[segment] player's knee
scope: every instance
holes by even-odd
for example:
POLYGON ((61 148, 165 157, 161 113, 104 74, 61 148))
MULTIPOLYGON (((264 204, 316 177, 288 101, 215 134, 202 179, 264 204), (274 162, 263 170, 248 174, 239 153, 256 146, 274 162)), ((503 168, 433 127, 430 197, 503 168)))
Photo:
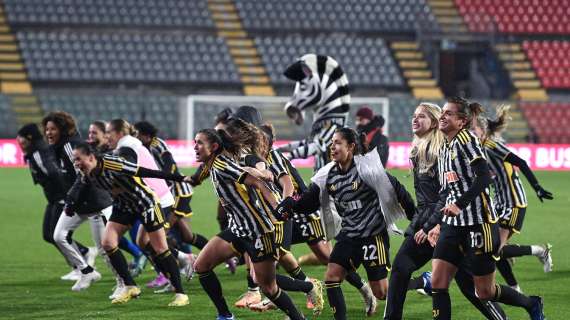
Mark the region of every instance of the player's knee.
POLYGON ((262 283, 259 284, 260 288, 264 294, 265 295, 269 297, 272 297, 276 295, 278 291, 278 287, 276 283, 273 280, 273 282, 261 284, 262 283))
POLYGON ((372 291, 375 297, 380 300, 385 300, 387 295, 388 289, 388 283, 386 279, 378 281, 376 281, 372 282, 371 280, 370 284, 372 291))
POLYGON ((68 234, 69 233, 62 231, 64 230, 56 230, 56 231, 53 235, 53 239, 52 241, 57 244, 63 244, 67 242, 68 234))
POLYGON ((482 288, 476 288, 476 294, 479 299, 484 300, 490 300, 493 298, 494 298, 495 293, 493 289, 493 287, 484 287, 482 288))
POLYGON ((111 251, 117 247, 118 246, 118 242, 116 240, 105 237, 105 238, 102 239, 101 244, 102 247, 105 252, 107 252, 111 251))

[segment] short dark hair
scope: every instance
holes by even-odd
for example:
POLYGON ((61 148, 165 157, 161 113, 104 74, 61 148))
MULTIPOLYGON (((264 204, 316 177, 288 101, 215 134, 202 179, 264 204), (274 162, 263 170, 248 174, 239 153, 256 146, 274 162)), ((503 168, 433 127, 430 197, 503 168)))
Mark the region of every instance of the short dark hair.
POLYGON ((17 135, 21 137, 25 138, 33 142, 39 140, 43 139, 43 137, 37 124, 33 123, 30 123, 23 126, 18 130, 17 135))
POLYGON ((158 133, 158 129, 151 123, 147 121, 140 121, 134 124, 134 128, 138 131, 139 134, 147 135, 152 137, 156 137, 158 133))
POLYGON ((86 155, 97 155, 97 151, 93 146, 83 140, 75 145, 74 150, 77 150, 86 155))

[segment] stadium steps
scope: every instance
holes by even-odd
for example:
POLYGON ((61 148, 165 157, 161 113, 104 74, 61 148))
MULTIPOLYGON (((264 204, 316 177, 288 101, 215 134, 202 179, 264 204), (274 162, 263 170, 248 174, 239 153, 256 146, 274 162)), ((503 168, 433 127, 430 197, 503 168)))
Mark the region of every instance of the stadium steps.
POLYGON ((43 115, 43 110, 37 98, 32 91, 32 86, 28 79, 24 63, 15 37, 6 21, 3 1, 0 1, 0 93, 6 95, 10 102, 10 106, 15 116, 18 127, 30 122, 39 123, 43 115))
POLYGON ((420 49, 419 44, 415 42, 403 41, 396 41, 391 43, 391 48, 398 63, 404 77, 407 81, 408 86, 410 87, 415 98, 434 99, 442 99, 443 95, 441 89, 437 86, 437 82, 433 77, 432 73, 429 69, 428 63, 425 61, 423 53, 420 49))
POLYGON ((427 0, 428 3, 436 19, 444 34, 456 34, 458 33, 467 35, 469 33, 466 25, 461 14, 459 12, 454 1, 452 0, 427 0))
POLYGON ((233 0, 208 0, 208 7, 210 11, 219 36, 224 38, 228 47, 233 60, 237 68, 243 87, 245 95, 266 96, 275 96, 274 90, 270 83, 270 79, 253 40, 248 35, 242 24, 233 0))
POLYGON ((519 43, 500 43, 495 45, 495 50, 500 60, 509 74, 511 80, 516 91, 515 96, 518 100, 543 101, 548 101, 548 96, 546 91, 542 86, 528 58, 519 43))
POLYGON ((509 126, 506 133, 509 139, 509 142, 525 142, 529 132, 529 127, 528 122, 525 117, 524 114, 518 104, 512 104, 509 113, 512 119, 509 124, 509 126))

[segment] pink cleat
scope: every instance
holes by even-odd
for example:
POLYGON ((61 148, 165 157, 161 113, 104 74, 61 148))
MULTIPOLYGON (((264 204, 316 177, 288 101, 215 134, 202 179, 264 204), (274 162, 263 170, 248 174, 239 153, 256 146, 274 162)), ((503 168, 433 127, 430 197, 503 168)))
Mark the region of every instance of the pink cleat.
POLYGON ((157 277, 153 280, 147 283, 146 286, 149 288, 158 288, 163 287, 170 282, 169 281, 162 273, 159 273, 157 277))

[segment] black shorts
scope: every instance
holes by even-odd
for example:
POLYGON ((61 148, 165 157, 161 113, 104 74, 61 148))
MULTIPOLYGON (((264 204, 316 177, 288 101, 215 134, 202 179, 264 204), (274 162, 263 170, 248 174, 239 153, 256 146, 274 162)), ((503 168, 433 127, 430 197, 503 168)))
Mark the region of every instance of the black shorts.
POLYGON ((509 230, 514 233, 519 233, 522 229, 524 219, 526 211, 526 208, 521 208, 515 207, 513 208, 508 208, 504 209, 502 214, 500 215, 499 222, 501 228, 509 230))
POLYGON ((442 222, 439 238, 434 250, 433 258, 446 261, 458 267, 467 259, 471 270, 475 276, 483 276, 494 272, 497 259, 497 254, 500 244, 499 228, 498 223, 486 223, 478 225, 468 226, 452 226, 442 222))
POLYGON ((173 206, 173 213, 178 216, 185 217, 190 217, 193 213, 190 205, 192 196, 190 193, 190 195, 176 196, 175 199, 175 203, 173 206))
POLYGON ((317 243, 325 239, 324 234, 321 223, 321 218, 318 216, 308 215, 306 221, 307 222, 301 222, 293 221, 292 232, 292 244, 306 243, 310 245, 317 243))
POLYGON ((127 212, 119 210, 116 206, 113 206, 113 211, 109 220, 110 221, 121 224, 126 226, 130 226, 134 225, 135 221, 139 219, 147 232, 153 232, 163 228, 165 223, 165 219, 163 211, 157 203, 153 208, 148 209, 140 214, 140 212, 136 213, 127 212))
POLYGON ((260 236, 255 239, 242 238, 235 235, 228 228, 219 233, 217 236, 230 243, 236 253, 242 255, 246 253, 250 256, 252 262, 260 262, 268 260, 277 260, 279 256, 279 249, 275 244, 275 236, 274 232, 267 233, 260 236))
POLYGON ((275 232, 275 242, 276 246, 283 250, 288 251, 290 250, 291 244, 292 234, 293 222, 290 220, 284 222, 280 221, 274 223, 275 229, 274 234, 275 232))
POLYGON ((329 262, 338 264, 342 266, 348 271, 356 271, 361 264, 365 267, 367 274, 368 280, 375 281, 385 279, 391 267, 389 257, 389 235, 385 232, 374 236, 363 238, 348 238, 344 237, 337 241, 330 256, 329 262))

